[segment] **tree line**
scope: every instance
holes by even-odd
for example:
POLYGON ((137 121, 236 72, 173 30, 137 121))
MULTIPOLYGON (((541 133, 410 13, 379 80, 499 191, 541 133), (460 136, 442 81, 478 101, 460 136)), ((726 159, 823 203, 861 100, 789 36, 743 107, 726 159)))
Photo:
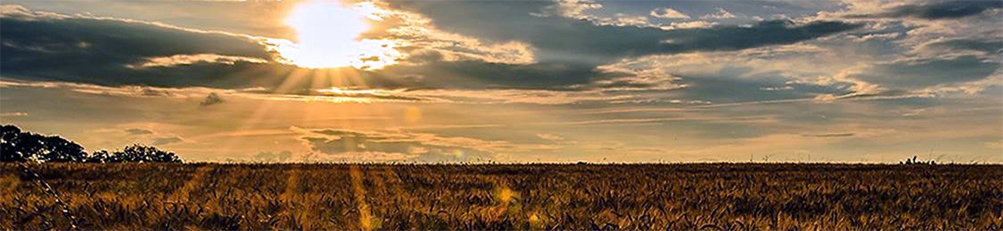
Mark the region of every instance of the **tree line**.
POLYGON ((82 146, 74 142, 58 136, 48 136, 24 131, 13 125, 1 125, 0 130, 0 162, 66 162, 99 163, 142 162, 157 162, 180 163, 184 162, 175 153, 158 149, 155 147, 136 144, 128 146, 121 150, 111 151, 101 150, 88 154, 82 146))

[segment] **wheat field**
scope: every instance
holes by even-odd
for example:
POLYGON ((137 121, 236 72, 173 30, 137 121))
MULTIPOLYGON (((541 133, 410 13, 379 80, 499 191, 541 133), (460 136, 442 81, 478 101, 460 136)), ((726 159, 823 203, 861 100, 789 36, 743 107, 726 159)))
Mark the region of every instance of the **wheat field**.
POLYGON ((864 230, 883 229, 934 230, 1003 230, 1003 165, 865 165, 817 164, 681 164, 601 165, 541 164, 517 165, 397 165, 375 164, 40 164, 28 165, 2 164, 0 170, 0 230, 74 229, 127 230, 395 230, 418 229, 451 230, 602 230, 623 229, 646 230, 864 230))

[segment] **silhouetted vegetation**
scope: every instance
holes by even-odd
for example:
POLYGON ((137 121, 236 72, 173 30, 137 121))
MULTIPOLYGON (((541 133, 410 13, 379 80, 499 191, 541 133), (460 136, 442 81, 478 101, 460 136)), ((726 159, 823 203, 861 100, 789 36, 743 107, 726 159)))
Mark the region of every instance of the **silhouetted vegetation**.
POLYGON ((48 136, 22 131, 18 127, 11 125, 2 125, 0 130, 0 156, 3 162, 23 162, 27 161, 50 162, 82 162, 88 157, 83 147, 78 144, 58 136, 48 136))
POLYGON ((925 161, 919 161, 917 158, 917 156, 914 156, 910 159, 907 158, 905 161, 900 161, 899 164, 910 165, 934 165, 937 163, 933 160, 925 161))
POLYGON ((121 163, 122 162, 157 162, 180 163, 183 161, 173 153, 161 150, 150 146, 132 145, 127 147, 123 150, 110 153, 104 150, 97 151, 88 158, 87 162, 121 163))
POLYGON ((14 125, 1 125, 0 130, 0 162, 76 162, 99 163, 138 162, 167 162, 178 163, 183 162, 176 154, 149 146, 135 145, 128 146, 122 151, 109 152, 104 150, 97 151, 89 156, 81 145, 58 136, 47 136, 24 131, 14 125))
POLYGON ((851 165, 829 164, 689 164, 667 165, 541 164, 527 165, 434 165, 274 164, 237 165, 223 164, 104 164, 34 164, 37 175, 24 173, 16 164, 0 164, 0 212, 0 230, 68 230, 72 221, 84 230, 422 230, 863 230, 1001 230, 1003 222, 1003 165, 851 165), (48 183, 66 203, 68 214, 45 190, 39 181, 48 183))

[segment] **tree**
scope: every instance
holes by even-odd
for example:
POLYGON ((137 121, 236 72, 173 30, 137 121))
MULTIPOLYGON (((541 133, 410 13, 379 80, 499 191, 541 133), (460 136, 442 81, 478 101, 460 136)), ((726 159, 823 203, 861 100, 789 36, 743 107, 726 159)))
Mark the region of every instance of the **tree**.
POLYGON ((101 162, 117 163, 122 162, 158 162, 177 163, 181 163, 182 161, 175 153, 161 150, 151 146, 145 146, 136 144, 134 145, 128 146, 122 151, 117 151, 109 155, 108 152, 103 150, 95 153, 93 156, 96 158, 99 156, 105 156, 101 162))
POLYGON ((76 143, 57 136, 46 136, 23 131, 15 126, 11 125, 4 125, 0 127, 0 152, 0 161, 5 162, 22 162, 27 161, 50 162, 79 162, 84 161, 87 155, 83 147, 76 143))
POLYGON ((91 154, 85 161, 85 162, 90 163, 103 163, 107 160, 108 160, 111 155, 108 151, 104 150, 99 150, 101 151, 96 151, 91 154))
POLYGON ((97 151, 88 156, 81 145, 58 136, 46 136, 24 131, 14 125, 1 125, 0 130, 0 162, 23 162, 27 161, 46 162, 79 162, 96 163, 119 162, 158 162, 181 163, 182 161, 175 153, 161 150, 151 146, 134 145, 128 146, 122 151, 111 153, 105 150, 97 151))
POLYGON ((15 126, 9 125, 0 126, 0 161, 5 162, 22 162, 26 160, 22 153, 19 149, 19 145, 15 145, 21 142, 20 141, 21 130, 15 126))

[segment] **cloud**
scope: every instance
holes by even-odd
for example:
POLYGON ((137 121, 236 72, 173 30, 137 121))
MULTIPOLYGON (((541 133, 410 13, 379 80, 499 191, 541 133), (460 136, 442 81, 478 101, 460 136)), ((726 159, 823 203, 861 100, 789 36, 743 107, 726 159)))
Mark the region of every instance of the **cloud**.
POLYGON ((588 10, 602 9, 603 5, 590 0, 557 0, 553 5, 547 6, 542 9, 542 13, 531 13, 531 15, 542 17, 547 17, 552 15, 556 15, 564 17, 579 19, 586 19, 591 16, 585 13, 588 10))
POLYGON ((200 103, 200 107, 205 107, 222 103, 225 101, 214 92, 212 92, 207 95, 200 103))
POLYGON ((312 132, 323 136, 317 137, 303 137, 302 139, 310 144, 312 150, 327 154, 338 154, 350 152, 371 152, 394 153, 402 153, 407 154, 412 153, 412 148, 420 148, 420 143, 416 141, 407 140, 408 137, 395 137, 391 135, 386 135, 378 133, 372 133, 368 134, 359 132, 343 130, 321 130, 312 132))
POLYGON ((625 73, 627 75, 611 85, 592 85, 596 87, 617 89, 628 85, 635 90, 634 94, 646 98, 660 97, 665 100, 656 102, 688 102, 692 104, 721 104, 786 100, 809 100, 819 94, 847 94, 849 83, 819 83, 813 80, 820 76, 841 70, 844 64, 818 60, 829 60, 827 49, 808 44, 794 44, 790 45, 758 48, 738 51, 704 52, 682 54, 649 56, 635 59, 626 59, 614 64, 599 66, 599 70, 625 73))
POLYGON ((293 157, 293 152, 286 150, 282 150, 284 151, 278 152, 264 151, 260 152, 254 156, 254 160, 258 161, 269 162, 285 162, 289 160, 293 157))
POLYGON ((564 140, 564 137, 558 135, 545 133, 540 133, 535 135, 541 139, 542 139, 550 141, 560 141, 564 140))
POLYGON ((998 55, 1003 53, 1003 40, 995 39, 958 38, 956 39, 938 40, 932 41, 929 43, 922 45, 921 49, 930 49, 937 50, 934 52, 940 54, 947 53, 959 53, 963 51, 977 51, 987 55, 998 55))
POLYGON ((516 41, 492 42, 485 42, 477 38, 441 30, 434 25, 431 20, 423 15, 411 12, 394 9, 382 6, 386 8, 379 8, 379 16, 384 25, 379 25, 383 30, 369 34, 369 36, 394 40, 401 51, 405 53, 404 62, 419 64, 430 55, 435 56, 437 60, 452 61, 479 61, 489 63, 522 64, 529 64, 535 62, 533 48, 527 44, 516 41))
POLYGON ((722 8, 717 8, 717 11, 713 13, 707 14, 700 17, 702 19, 727 19, 736 18, 737 16, 726 10, 722 8))
MULTIPOLYGON (((1000 69, 994 55, 984 55, 979 52, 952 52, 931 58, 917 57, 890 62, 881 62, 876 58, 865 56, 857 60, 845 60, 846 54, 836 48, 823 46, 830 41, 813 41, 787 45, 755 48, 737 51, 707 52, 649 56, 636 59, 625 59, 618 63, 600 66, 600 70, 616 71, 627 74, 626 80, 645 78, 665 81, 664 86, 679 86, 660 94, 646 93, 639 98, 662 99, 649 102, 694 101, 711 103, 703 107, 759 103, 830 102, 834 100, 917 100, 930 98, 947 91, 962 91, 971 95, 992 86, 998 86, 1000 69), (902 77, 907 72, 911 75, 927 75, 902 77), (925 65, 930 70, 917 70, 925 65)), ((640 90, 650 86, 633 86, 640 90)))
MULTIPOLYGON (((129 140, 133 142, 148 143, 155 146, 162 145, 168 145, 182 142, 185 140, 181 137, 176 135, 167 135, 159 133, 149 129, 139 128, 127 128, 127 129, 118 130, 124 132, 125 132, 126 136, 120 139, 124 139, 129 140)), ((109 132, 109 129, 99 129, 95 132, 109 132)))
POLYGON ((801 24, 786 20, 761 21, 748 27, 736 26, 720 26, 709 28, 672 30, 666 32, 667 38, 660 43, 659 50, 668 53, 673 53, 693 51, 720 51, 739 50, 769 45, 791 44, 797 42, 824 36, 835 33, 859 28, 861 24, 850 24, 832 21, 818 21, 801 24))
POLYGON ((177 143, 184 141, 181 137, 175 136, 169 136, 167 137, 156 137, 152 139, 152 145, 165 145, 177 143))
POLYGON ((1000 1, 966 0, 960 1, 949 1, 918 5, 905 5, 896 7, 882 13, 861 15, 851 15, 850 18, 865 18, 869 17, 892 18, 910 17, 930 20, 953 19, 961 18, 980 14, 988 10, 999 9, 1003 8, 1003 2, 1000 1))
POLYGON ((66 89, 74 92, 99 95, 114 96, 143 97, 185 98, 203 97, 206 94, 214 90, 214 89, 196 87, 184 88, 165 88, 138 86, 126 86, 112 87, 81 83, 62 82, 40 81, 32 81, 4 79, 0 81, 0 88, 19 88, 23 87, 38 88, 51 88, 66 89))
POLYGON ((893 32, 891 33, 876 33, 859 35, 858 37, 853 40, 856 42, 863 42, 875 40, 892 40, 901 38, 905 35, 902 33, 893 32))
POLYGON ((603 8, 603 5, 590 0, 556 0, 554 4, 543 8, 540 12, 530 12, 529 14, 533 16, 542 17, 558 16, 572 19, 588 21, 598 26, 613 26, 622 27, 626 26, 643 27, 657 27, 657 25, 651 23, 645 15, 635 15, 623 13, 615 13, 610 16, 603 16, 587 12, 603 8))
POLYGON ((798 100, 810 98, 823 94, 844 94, 848 91, 832 86, 825 86, 808 83, 802 83, 792 82, 778 76, 765 75, 750 79, 742 79, 722 73, 724 75, 712 75, 682 76, 678 82, 689 86, 678 90, 683 99, 708 101, 714 104, 721 104, 745 102, 756 102, 786 100, 798 100), (789 90, 777 91, 770 91, 760 89, 769 86, 780 86, 789 87, 789 90))
POLYGON ((271 55, 256 37, 217 32, 192 30, 154 23, 79 15, 70 16, 51 13, 36 13, 17 6, 6 6, 5 9, 14 8, 18 11, 5 10, 0 16, 4 21, 3 40, 0 44, 3 54, 0 65, 6 77, 33 80, 62 81, 116 86, 123 85, 172 86, 219 85, 211 83, 226 76, 207 74, 245 64, 249 60, 271 60, 271 55), (210 63, 205 61, 214 55, 213 61, 224 61, 210 63), (168 68, 182 64, 183 68, 168 68), (57 69, 52 64, 59 64, 57 69))
MULTIPOLYGON (((532 89, 567 90, 571 87, 623 77, 622 73, 596 71, 595 66, 628 57, 704 51, 735 50, 793 43, 853 29, 859 25, 839 22, 814 22, 768 21, 746 26, 681 25, 668 31, 657 28, 624 27, 594 24, 562 17, 540 17, 527 15, 548 5, 540 2, 517 2, 515 7, 499 7, 499 11, 457 20, 439 20, 445 10, 484 4, 493 6, 491 2, 459 2, 433 9, 424 7, 439 6, 440 2, 405 2, 388 4, 387 30, 370 35, 402 42, 401 50, 410 56, 400 64, 373 71, 344 68, 332 70, 348 76, 356 76, 366 81, 344 81, 340 88, 412 89, 532 89), (525 10, 522 14, 506 14, 505 19, 513 22, 498 25, 496 29, 487 30, 481 25, 465 24, 489 20, 508 11, 525 10)), ((200 31, 153 23, 78 15, 73 16, 33 12, 20 8, 17 14, 5 12, 1 63, 5 77, 24 80, 84 83, 105 86, 139 86, 156 88, 203 87, 222 89, 259 88, 262 92, 296 95, 316 95, 316 90, 334 87, 335 81, 315 81, 320 72, 276 63, 262 38, 221 32, 200 31), (59 68, 52 68, 50 63, 65 63, 59 68), (115 33, 120 36, 110 37, 103 35, 115 33)))
POLYGON ((419 90, 404 92, 400 93, 406 96, 410 96, 426 98, 436 98, 447 102, 460 103, 501 104, 532 104, 549 105, 572 104, 597 103, 620 103, 629 102, 632 100, 645 100, 628 95, 624 95, 606 94, 600 91, 592 90, 577 91, 563 90, 526 90, 504 89, 497 90, 489 89, 487 90, 419 90))
POLYGON ((127 67, 134 68, 167 67, 181 65, 190 65, 202 63, 215 63, 233 65, 238 62, 259 63, 265 63, 269 61, 263 59, 234 56, 229 56, 213 54, 183 54, 179 55, 175 55, 164 57, 157 57, 149 58, 145 61, 141 63, 127 65, 127 67))
POLYGON ((601 65, 624 58, 658 54, 669 54, 702 51, 737 50, 766 46, 788 44, 817 38, 858 28, 860 24, 832 21, 794 22, 783 20, 766 21, 746 26, 733 25, 691 29, 663 30, 658 27, 645 27, 601 25, 571 17, 545 17, 529 15, 542 9, 556 9, 572 16, 585 10, 599 7, 578 1, 574 2, 577 7, 564 7, 568 2, 555 3, 531 1, 509 2, 476 1, 470 2, 403 1, 391 2, 390 7, 422 14, 434 21, 436 26, 444 30, 479 38, 486 41, 519 41, 534 47, 536 62, 581 63, 591 65, 601 65), (490 23, 493 27, 483 27, 490 23), (507 23, 495 23, 503 20, 507 23))
POLYGON ((441 137, 433 134, 396 131, 357 131, 341 129, 303 129, 294 127, 293 130, 303 134, 301 138, 306 145, 313 151, 327 155, 328 160, 333 157, 338 159, 371 161, 376 160, 409 160, 427 162, 453 162, 486 161, 495 158, 497 149, 506 146, 505 142, 486 141, 462 137, 441 137))
MULTIPOLYGON (((268 92, 288 94, 312 94, 313 90, 332 87, 334 81, 322 81, 321 85, 312 78, 290 78, 290 73, 305 76, 317 75, 322 71, 307 70, 271 62, 272 55, 259 38, 223 33, 197 31, 158 24, 126 20, 32 12, 18 6, 25 16, 3 13, 4 23, 1 64, 6 78, 39 81, 58 81, 111 86, 189 87, 198 86, 228 89, 259 87, 268 92), (52 68, 50 63, 63 63, 59 68, 52 68), (119 34, 110 38, 104 34, 119 34)), ((552 63, 534 64, 531 48, 521 42, 483 43, 473 38, 429 29, 430 24, 417 20, 417 26, 397 27, 389 37, 407 42, 407 49, 419 48, 414 59, 410 59, 411 65, 400 65, 384 71, 370 72, 344 68, 335 70, 350 76, 358 76, 367 82, 352 81, 338 87, 401 88, 479 88, 500 86, 522 88, 536 88, 571 82, 580 83, 591 77, 599 74, 589 73, 592 66, 574 66, 552 63), (517 79, 497 78, 516 76, 517 79)), ((406 13, 403 19, 419 17, 406 13)))
POLYGON ((26 112, 3 112, 5 113, 0 113, 0 117, 21 117, 28 116, 28 113, 26 112))
POLYGON ((934 86, 956 84, 981 80, 986 78, 1000 69, 1001 64, 994 61, 981 59, 975 56, 962 56, 946 59, 933 58, 929 59, 905 60, 876 64, 867 69, 849 77, 893 89, 918 90, 934 86))
POLYGON ((131 128, 124 130, 124 131, 130 135, 146 135, 153 134, 153 132, 149 130, 145 129, 135 128, 131 128))
POLYGON ((661 29, 666 30, 682 29, 705 28, 709 28, 718 24, 716 22, 712 22, 696 20, 697 21, 677 22, 673 22, 666 26, 662 26, 661 29))
POLYGON ((658 8, 651 11, 650 14, 653 17, 659 18, 674 19, 688 19, 691 17, 690 16, 675 10, 671 8, 665 7, 667 8, 658 8))
POLYGON ((856 135, 855 133, 825 133, 823 134, 802 134, 803 137, 828 138, 850 137, 856 135))
POLYGON ((545 62, 523 65, 518 65, 495 63, 487 63, 476 61, 459 61, 453 62, 437 60, 428 62, 419 66, 392 66, 371 75, 388 79, 398 79, 397 83, 404 87, 414 89, 566 89, 571 85, 587 83, 594 79, 606 79, 618 75, 614 73, 601 73, 594 70, 594 65, 557 62, 545 62), (400 78, 394 76, 423 76, 420 78, 400 78))
MULTIPOLYGON (((401 89, 391 90, 371 89, 361 90, 330 88, 304 92, 292 92, 284 94, 277 94, 257 89, 244 89, 236 90, 201 88, 163 88, 128 86, 116 87, 107 87, 94 85, 57 82, 13 81, 1 80, 0 88, 56 88, 81 93, 105 96, 118 96, 146 98, 151 97, 158 97, 184 99, 200 99, 199 103, 202 108, 226 102, 219 94, 225 94, 230 97, 256 100, 349 103, 432 103, 459 104, 508 104, 513 103, 553 105, 562 104, 597 103, 605 102, 612 103, 624 103, 632 101, 643 101, 644 99, 626 95, 609 95, 600 91, 590 90, 579 91, 567 90, 489 89, 466 90, 462 89, 419 89, 411 90, 401 89)), ((26 116, 28 113, 19 114, 10 113, 1 116, 26 116)))

